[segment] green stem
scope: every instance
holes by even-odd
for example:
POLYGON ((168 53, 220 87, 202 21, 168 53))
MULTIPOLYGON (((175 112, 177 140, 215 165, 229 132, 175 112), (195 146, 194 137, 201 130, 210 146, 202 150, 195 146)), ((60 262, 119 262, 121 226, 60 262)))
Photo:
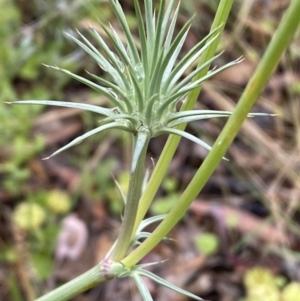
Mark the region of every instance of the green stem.
POLYGON ((69 300, 73 297, 78 295, 83 292, 95 286, 100 283, 105 281, 105 277, 101 271, 99 264, 83 274, 73 280, 72 280, 56 289, 41 297, 35 300, 38 301, 62 301, 69 300))
MULTIPOLYGON (((167 171, 169 165, 180 141, 181 137, 179 136, 171 135, 168 139, 158 162, 154 170, 147 186, 140 200, 136 221, 134 228, 135 230, 143 219, 150 206, 153 199, 167 171)), ((222 32, 226 23, 234 0, 221 0, 219 5, 211 28, 211 32, 220 26, 220 32, 222 32)), ((214 56, 220 39, 220 34, 213 43, 207 49, 203 54, 199 62, 199 66, 206 62, 214 56)), ((200 86, 189 93, 188 97, 181 110, 189 110, 193 108, 197 100, 199 94, 201 90, 201 86, 200 86)), ((195 80, 199 79, 207 74, 210 66, 208 66, 196 76, 195 80)), ((186 123, 176 127, 181 130, 185 129, 186 123)))
POLYGON ((61 286, 34 301, 66 301, 95 286, 101 283, 114 278, 123 273, 127 272, 127 270, 122 264, 108 260, 104 260, 92 268, 81 275, 61 286))
POLYGON ((238 132, 243 122, 277 65, 284 51, 289 44, 296 31, 300 21, 299 17, 300 5, 300 0, 293 0, 290 5, 268 47, 261 61, 243 93, 233 114, 228 121, 226 125, 216 141, 212 149, 202 164, 191 182, 181 196, 176 206, 172 209, 164 220, 150 236, 136 249, 127 256, 122 262, 125 266, 130 267, 135 264, 154 248, 169 232, 183 216, 192 202, 197 196, 219 163, 238 132))
POLYGON ((128 192, 123 219, 119 234, 116 245, 113 252, 112 258, 116 261, 123 259, 130 246, 131 240, 134 233, 134 226, 136 218, 138 207, 139 201, 141 196, 144 174, 145 162, 146 154, 150 138, 150 134, 147 132, 138 132, 138 136, 133 138, 135 139, 134 143, 132 161, 132 168, 131 172, 128 192))

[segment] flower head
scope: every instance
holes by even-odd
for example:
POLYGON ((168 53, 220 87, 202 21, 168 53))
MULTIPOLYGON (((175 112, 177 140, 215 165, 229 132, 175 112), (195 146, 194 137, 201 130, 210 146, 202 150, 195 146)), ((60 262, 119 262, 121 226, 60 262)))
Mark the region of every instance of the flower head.
POLYGON ((20 228, 24 230, 33 230, 39 228, 45 220, 46 216, 44 211, 42 207, 37 204, 33 203, 24 202, 24 203, 19 204, 16 208, 13 215, 13 219, 16 225, 20 228))

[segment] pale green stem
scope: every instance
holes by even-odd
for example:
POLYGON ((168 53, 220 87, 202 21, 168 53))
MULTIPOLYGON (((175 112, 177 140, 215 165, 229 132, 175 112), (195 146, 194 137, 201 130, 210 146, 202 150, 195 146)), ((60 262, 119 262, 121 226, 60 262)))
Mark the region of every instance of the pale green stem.
POLYGON ((127 256, 122 262, 125 266, 130 267, 134 265, 153 249, 169 232, 183 216, 187 210, 189 206, 197 196, 219 163, 238 132, 242 124, 279 62, 284 51, 289 44, 296 31, 300 21, 299 15, 300 9, 300 0, 293 0, 283 18, 261 61, 243 93, 236 108, 215 143, 211 151, 182 195, 175 206, 152 234, 136 249, 127 256))
POLYGON ((34 301, 66 301, 95 286, 101 283, 116 277, 127 271, 127 270, 122 264, 108 260, 104 260, 81 275, 61 286, 34 301))
POLYGON ((69 300, 74 297, 85 291, 106 280, 100 269, 99 264, 83 274, 63 285, 41 297, 35 300, 38 301, 62 301, 69 300))
POLYGON ((136 218, 138 207, 139 201, 141 196, 144 176, 146 154, 150 138, 150 134, 143 132, 138 132, 138 136, 133 138, 136 140, 134 141, 132 161, 132 165, 137 166, 131 170, 130 177, 128 193, 127 195, 125 208, 124 215, 119 234, 115 248, 114 248, 112 257, 114 261, 120 261, 126 254, 130 246, 131 242, 134 232, 134 226, 136 218), (142 140, 142 148, 138 157, 137 162, 135 162, 134 155, 138 146, 139 139, 142 135, 145 137, 142 140))
MULTIPOLYGON (((146 188, 141 197, 134 229, 137 229, 138 226, 143 219, 150 206, 153 199, 166 173, 181 138, 180 136, 171 135, 168 139, 162 153, 146 188)), ((211 32, 217 28, 220 28, 220 32, 222 32, 226 23, 234 0, 221 0, 218 7, 213 23, 211 27, 211 32)), ((214 56, 220 39, 220 34, 202 55, 198 65, 199 66, 206 62, 214 56)), ((189 93, 188 97, 181 110, 189 110, 193 108, 197 100, 199 94, 201 90, 201 86, 200 86, 189 93)), ((200 72, 195 78, 195 80, 199 79, 207 74, 210 66, 208 66, 200 72)), ((185 129, 186 124, 182 124, 176 128, 183 130, 185 129)))

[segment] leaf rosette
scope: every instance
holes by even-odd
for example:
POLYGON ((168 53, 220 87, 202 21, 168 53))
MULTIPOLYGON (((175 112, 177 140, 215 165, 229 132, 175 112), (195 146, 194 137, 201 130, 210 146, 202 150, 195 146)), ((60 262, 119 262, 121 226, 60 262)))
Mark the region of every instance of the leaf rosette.
POLYGON ((220 72, 240 62, 240 59, 210 71, 203 77, 194 81, 192 79, 202 70, 211 64, 219 55, 215 56, 183 77, 191 66, 211 44, 220 32, 218 27, 186 53, 184 57, 178 62, 178 57, 186 39, 191 25, 192 19, 187 22, 175 37, 174 31, 179 9, 174 0, 160 2, 157 15, 153 9, 152 1, 144 0, 144 18, 138 0, 134 0, 140 44, 140 49, 136 46, 134 37, 130 30, 120 3, 116 0, 110 0, 113 10, 119 21, 125 37, 125 42, 112 26, 102 26, 110 43, 114 47, 114 51, 110 49, 105 41, 94 28, 90 28, 90 33, 93 39, 94 44, 79 32, 77 37, 67 34, 74 42, 96 61, 100 68, 110 75, 111 81, 88 72, 91 79, 79 76, 67 70, 54 66, 46 66, 64 73, 88 86, 108 98, 114 106, 112 109, 89 104, 47 100, 37 100, 15 101, 14 104, 37 104, 75 108, 100 114, 105 117, 102 121, 100 126, 78 137, 52 154, 49 158, 81 142, 87 138, 102 131, 115 128, 129 132, 138 137, 133 158, 133 161, 137 161, 142 148, 148 143, 150 138, 163 134, 169 134, 180 135, 192 141, 209 150, 210 146, 198 138, 184 131, 177 129, 176 125, 209 118, 230 116, 232 112, 222 111, 200 110, 176 111, 178 102, 183 101, 187 94, 206 80, 220 72))

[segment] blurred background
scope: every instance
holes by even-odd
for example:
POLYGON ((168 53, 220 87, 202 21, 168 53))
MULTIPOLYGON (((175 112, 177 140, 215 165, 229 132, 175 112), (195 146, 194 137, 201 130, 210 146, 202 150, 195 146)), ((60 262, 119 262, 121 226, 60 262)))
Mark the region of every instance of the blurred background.
MULTIPOLYGON (((122 201, 114 183, 114 177, 126 190, 131 143, 130 135, 123 132, 111 131, 99 134, 47 161, 41 160, 79 135, 95 127, 100 120, 91 113, 73 109, 37 106, 10 106, 4 102, 29 99, 60 100, 105 105, 110 105, 105 98, 63 74, 47 68, 41 64, 56 65, 86 77, 86 70, 105 77, 95 62, 73 43, 65 33, 76 35, 76 28, 87 37, 90 24, 103 35, 100 22, 111 23, 116 30, 121 30, 107 1, 95 0, 54 0, 50 1, 0 0, 0 259, 0 301, 30 301, 82 273, 101 260, 116 238, 122 211, 122 201)), ((228 162, 222 162, 180 223, 168 236, 173 239, 162 242, 145 258, 144 262, 169 260, 152 267, 152 271, 173 283, 194 293, 207 300, 218 301, 249 301, 268 300, 297 301, 300 297, 300 112, 300 38, 299 33, 283 57, 279 66, 254 107, 253 112, 273 113, 279 116, 248 119, 227 154, 228 162)), ((204 85, 197 105, 198 109, 232 110, 257 65, 289 4, 290 0, 236 0, 218 50, 225 53, 213 64, 220 66, 241 56, 245 58, 243 62, 223 72, 204 85)), ((205 158, 207 152, 189 141, 182 139, 168 173, 148 215, 168 213, 205 158)), ((182 54, 193 46, 208 33, 219 1, 201 0, 182 0, 177 30, 194 14, 194 20, 182 54)), ((100 285, 73 299, 78 301, 115 300, 141 300, 136 288, 127 278, 100 285)), ((216 119, 191 123, 187 129, 211 145, 227 120, 216 119)), ((155 300, 187 300, 185 297, 148 281, 147 284, 155 300)), ((152 140, 149 150, 148 169, 152 170, 159 157, 167 137, 160 137, 152 140)), ((136 33, 136 21, 132 1, 121 1, 132 30, 136 33)))

